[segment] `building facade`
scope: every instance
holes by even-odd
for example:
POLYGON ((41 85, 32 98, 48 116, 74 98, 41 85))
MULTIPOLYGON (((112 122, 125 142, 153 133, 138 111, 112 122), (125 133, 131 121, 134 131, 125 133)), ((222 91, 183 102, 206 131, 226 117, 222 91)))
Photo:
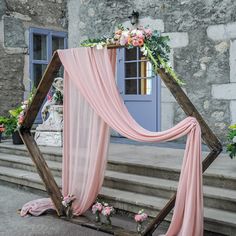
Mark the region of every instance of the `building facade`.
MULTIPOLYGON (((10 0, 0 2, 0 49, 1 57, 0 66, 1 70, 0 79, 0 114, 5 114, 9 107, 16 105, 23 96, 24 91, 29 91, 32 87, 32 80, 34 63, 43 65, 49 62, 42 58, 45 53, 51 55, 53 45, 48 53, 39 50, 39 60, 31 60, 32 50, 30 46, 30 33, 36 28, 59 32, 66 32, 68 23, 68 47, 78 47, 81 41, 88 38, 94 38, 112 34, 118 24, 122 23, 130 28, 129 17, 134 9, 139 12, 139 24, 145 26, 149 25, 152 29, 156 29, 170 37, 171 55, 170 55, 173 66, 177 73, 185 80, 186 84, 183 88, 206 121, 221 140, 226 141, 227 126, 236 122, 236 2, 232 0, 179 0, 175 1, 165 0, 132 1, 108 0, 66 0, 35 1, 24 0, 16 1, 10 0)), ((139 60, 137 51, 135 55, 131 53, 132 61, 129 61, 126 51, 118 51, 117 82, 121 93, 130 111, 141 124, 147 120, 154 115, 156 122, 154 126, 150 128, 157 131, 164 130, 171 127, 186 116, 185 115, 165 86, 157 77, 155 84, 144 85, 150 90, 143 92, 141 79, 143 75, 153 78, 147 71, 148 65, 139 60), (126 75, 126 67, 128 63, 136 63, 137 71, 141 71, 141 75, 136 74, 130 79, 135 67, 128 70, 126 75), (148 108, 146 100, 150 94, 154 95, 148 108)), ((43 40, 39 38, 40 46, 43 40)), ((57 47, 63 44, 58 42, 57 47)), ((65 48, 67 43, 63 42, 65 48)))
POLYGON ((67 13, 66 2, 63 0, 50 0, 46 1, 28 0, 0 0, 0 72, 0 115, 7 115, 9 110, 19 105, 22 100, 27 97, 31 89, 38 84, 40 78, 46 66, 50 59, 52 53, 54 49, 67 47, 67 13))
MULTIPOLYGON (((210 0, 204 1, 182 0, 174 1, 166 0, 130 1, 100 0, 102 1, 68 0, 69 43, 69 47, 74 47, 78 46, 80 41, 89 38, 94 38, 112 34, 118 24, 123 23, 125 26, 129 24, 128 16, 130 16, 133 10, 139 11, 140 24, 144 26, 148 25, 154 29, 157 29, 170 36, 170 44, 172 48, 172 60, 174 68, 181 77, 185 80, 186 84, 183 88, 194 104, 210 126, 221 140, 226 140, 227 127, 229 124, 236 123, 236 2, 231 0, 210 0)), ((164 130, 172 126, 179 121, 185 116, 173 97, 168 91, 162 83, 158 98, 160 105, 160 130, 164 130)), ((144 113, 143 116, 150 115, 144 113)))

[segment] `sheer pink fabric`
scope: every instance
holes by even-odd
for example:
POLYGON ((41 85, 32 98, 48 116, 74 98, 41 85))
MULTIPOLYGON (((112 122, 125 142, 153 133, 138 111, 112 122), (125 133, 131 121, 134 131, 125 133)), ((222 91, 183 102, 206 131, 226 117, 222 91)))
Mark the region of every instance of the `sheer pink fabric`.
POLYGON ((203 207, 202 184, 201 149, 201 132, 198 122, 190 116, 171 129, 159 133, 147 131, 135 122, 126 108, 115 84, 114 67, 115 50, 99 50, 88 48, 77 48, 79 49, 58 50, 60 58, 65 69, 65 85, 64 90, 65 96, 64 109, 64 145, 63 168, 63 195, 74 194, 77 198, 73 205, 73 210, 76 215, 80 215, 88 209, 96 198, 102 184, 104 176, 109 138, 109 126, 123 135, 134 140, 148 142, 154 142, 169 141, 187 135, 187 140, 185 153, 182 166, 173 218, 166 236, 199 236, 203 235, 203 207))

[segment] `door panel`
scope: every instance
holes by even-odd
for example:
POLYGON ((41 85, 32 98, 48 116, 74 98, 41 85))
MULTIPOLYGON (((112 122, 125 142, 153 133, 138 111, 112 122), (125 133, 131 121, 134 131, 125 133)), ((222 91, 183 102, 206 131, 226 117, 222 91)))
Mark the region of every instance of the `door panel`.
POLYGON ((144 58, 139 49, 140 48, 135 48, 131 49, 119 49, 117 52, 117 59, 118 63, 117 70, 117 82, 120 92, 129 111, 135 120, 143 127, 151 131, 158 131, 160 126, 160 105, 159 107, 160 101, 159 102, 160 92, 159 94, 160 86, 160 82, 158 78, 154 76, 151 63, 147 61, 145 57, 144 58))

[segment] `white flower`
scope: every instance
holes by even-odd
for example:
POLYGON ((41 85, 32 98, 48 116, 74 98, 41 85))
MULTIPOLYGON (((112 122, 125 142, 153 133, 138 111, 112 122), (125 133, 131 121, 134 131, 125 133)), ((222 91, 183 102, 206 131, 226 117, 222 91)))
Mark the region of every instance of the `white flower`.
POLYGON ((26 109, 27 106, 26 105, 22 105, 21 107, 23 110, 26 109))
POLYGON ((63 200, 62 203, 63 206, 67 207, 67 205, 66 201, 63 200))
POLYGON ((137 34, 137 30, 135 29, 131 31, 132 36, 133 35, 136 35, 137 34))
POLYGON ((148 52, 145 48, 145 46, 143 46, 143 48, 142 46, 140 50, 144 56, 147 56, 148 52))
POLYGON ((236 136, 235 136, 232 141, 234 142, 232 143, 236 143, 236 136))
POLYGON ((103 44, 102 43, 98 43, 96 46, 96 47, 98 50, 103 49, 103 44))

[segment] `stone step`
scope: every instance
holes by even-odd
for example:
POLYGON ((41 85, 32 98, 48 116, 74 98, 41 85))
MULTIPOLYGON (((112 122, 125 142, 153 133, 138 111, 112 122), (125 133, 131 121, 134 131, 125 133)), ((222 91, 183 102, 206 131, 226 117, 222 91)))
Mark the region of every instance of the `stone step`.
MULTIPOLYGON (((103 187, 100 197, 105 201, 111 204, 116 208, 135 213, 141 209, 144 209, 149 215, 154 217, 163 207, 167 200, 163 198, 152 197, 154 196, 148 196, 141 194, 133 193, 126 191, 110 189, 110 188, 103 187)), ((204 228, 205 230, 213 232, 231 236, 236 235, 236 214, 234 213, 217 209, 208 208, 204 208, 204 228)), ((169 222, 171 218, 171 214, 169 214, 166 219, 169 222)))
MULTIPOLYGON (((152 177, 177 181, 179 177, 183 153, 185 151, 181 149, 172 149, 146 146, 130 145, 111 143, 110 148, 107 167, 108 170, 152 177)), ((236 188, 236 174, 235 170, 236 166, 231 164, 232 162, 226 154, 222 154, 211 166, 206 172, 203 179, 205 185, 216 187, 220 187, 235 190, 236 188)), ((24 156, 28 156, 28 153, 24 145, 13 145, 9 142, 0 143, 0 152, 3 153, 24 156)), ((62 159, 61 154, 61 148, 49 147, 43 147, 39 147, 44 155, 45 160, 61 162, 62 159)), ((206 156, 205 151, 202 155, 206 156)))
MULTIPOLYGON (((144 194, 147 193, 150 195, 158 197, 169 198, 176 192, 178 183, 177 181, 137 175, 130 174, 119 172, 111 171, 107 170, 105 175, 104 186, 115 189, 125 190, 130 191, 132 188, 132 192, 144 194)), ((236 212, 236 191, 207 186, 204 186, 204 200, 205 206, 225 210, 236 212)), ((6 154, 0 156, 0 166, 10 167, 15 169, 28 170, 26 171, 36 172, 36 169, 31 159, 26 157, 6 154)), ((55 177, 61 177, 61 163, 53 161, 46 161, 49 167, 55 177)))
MULTIPOLYGON (((12 145, 11 142, 4 142, 0 143, 0 156, 1 154, 1 153, 15 155, 20 156, 29 157, 29 155, 28 151, 25 146, 26 145, 12 145)), ((61 162, 62 160, 62 152, 61 148, 39 146, 40 149, 44 156, 45 160, 56 161, 61 162)))
MULTIPOLYGON (((180 170, 177 166, 171 165, 167 166, 160 163, 157 165, 150 164, 146 163, 142 164, 133 162, 130 162, 128 159, 125 161, 109 159, 108 162, 107 166, 107 170, 118 172, 128 173, 132 174, 158 178, 162 179, 166 179, 176 181, 178 181, 180 174, 180 170)), ((236 177, 235 175, 231 175, 226 172, 222 173, 216 172, 218 171, 207 170, 207 171, 203 176, 203 181, 204 185, 207 185, 215 187, 224 188, 235 190, 236 188, 236 177)))
MULTIPOLYGON (((105 179, 103 186, 115 189, 127 191, 131 191, 137 193, 146 194, 151 196, 167 198, 171 198, 177 190, 178 181, 163 179, 143 176, 124 173, 112 171, 106 171, 105 179)), ((236 190, 231 190, 213 187, 207 186, 203 186, 204 198, 204 205, 207 207, 211 207, 223 210, 231 211, 236 212, 236 190)))
MULTIPOLYGON (((112 189, 107 187, 103 187, 99 197, 110 203, 119 210, 131 213, 136 213, 138 210, 143 209, 148 212, 149 216, 155 216, 165 204, 169 199, 159 197, 149 196, 143 195, 143 194, 126 191, 116 189, 112 189)), ((227 211, 217 210, 218 209, 205 208, 205 229, 214 232, 221 233, 225 235, 236 235, 236 214, 227 211)), ((0 166, 0 181, 10 183, 16 186, 25 186, 31 189, 45 191, 45 188, 40 178, 37 173, 32 172, 25 170, 16 169, 8 167, 4 167, 0 166)), ((59 186, 61 186, 61 179, 57 177, 55 179, 59 186)), ((171 216, 167 216, 167 221, 170 220, 171 216)))
MULTIPOLYGON (((13 155, 9 154, 1 153, 0 158, 0 166, 10 167, 16 169, 27 170, 32 172, 36 172, 36 168, 32 160, 28 157, 23 156, 19 155, 13 155)), ((61 162, 51 161, 52 160, 48 160, 46 161, 54 177, 55 176, 61 177, 61 171, 62 169, 61 164, 62 166, 61 162)))
MULTIPOLYGON (((0 166, 0 180, 4 182, 8 182, 17 186, 32 188, 32 189, 45 191, 45 188, 43 183, 38 174, 30 171, 18 169, 16 169, 8 167, 0 166)), ((55 177, 56 182, 61 186, 61 179, 57 177, 55 177)))

